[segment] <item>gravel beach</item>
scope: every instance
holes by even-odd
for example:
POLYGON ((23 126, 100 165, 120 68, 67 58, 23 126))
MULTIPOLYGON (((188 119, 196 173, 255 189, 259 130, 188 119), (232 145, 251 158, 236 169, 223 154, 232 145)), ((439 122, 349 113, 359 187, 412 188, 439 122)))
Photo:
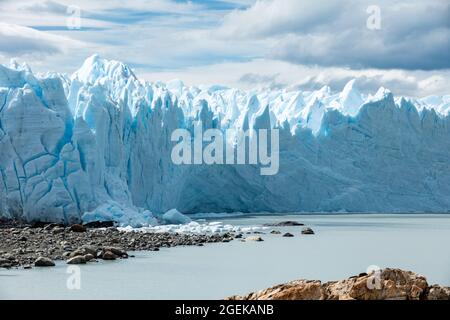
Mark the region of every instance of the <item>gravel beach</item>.
POLYGON ((32 226, 13 222, 0 222, 0 268, 17 268, 48 267, 54 265, 54 261, 63 260, 75 264, 81 264, 98 259, 111 260, 132 257, 129 251, 157 251, 162 247, 189 246, 201 246, 207 243, 228 242, 234 239, 235 235, 231 233, 206 235, 171 233, 150 233, 121 231, 114 227, 98 228, 89 228, 79 225, 65 226, 54 224, 32 226))

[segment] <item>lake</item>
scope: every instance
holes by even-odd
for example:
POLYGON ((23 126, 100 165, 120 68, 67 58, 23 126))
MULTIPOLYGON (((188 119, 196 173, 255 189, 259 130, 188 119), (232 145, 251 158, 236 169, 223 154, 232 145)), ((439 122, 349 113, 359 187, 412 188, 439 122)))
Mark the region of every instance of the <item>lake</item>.
POLYGON ((208 244, 203 247, 181 247, 162 249, 158 252, 134 252, 136 257, 125 260, 91 263, 80 267, 80 290, 69 290, 66 283, 70 275, 64 262, 57 263, 56 267, 47 269, 17 270, 0 269, 0 299, 221 299, 232 294, 243 294, 295 279, 339 280, 366 271, 369 266, 394 267, 414 271, 427 277, 429 284, 437 283, 450 287, 450 215, 398 214, 326 214, 322 215, 264 215, 213 219, 237 226, 257 226, 278 221, 293 220, 304 223, 315 230, 316 235, 300 235, 301 227, 270 228, 262 237, 265 242, 243 242, 236 240, 229 243, 208 244), (294 234, 293 239, 267 233, 273 229, 294 234))

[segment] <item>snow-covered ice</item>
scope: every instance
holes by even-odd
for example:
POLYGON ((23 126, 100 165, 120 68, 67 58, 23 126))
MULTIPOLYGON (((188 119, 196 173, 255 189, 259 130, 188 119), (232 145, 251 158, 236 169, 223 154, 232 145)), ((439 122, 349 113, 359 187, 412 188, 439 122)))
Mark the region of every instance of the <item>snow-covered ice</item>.
POLYGON ((217 86, 186 87, 179 79, 166 84, 141 82, 129 67, 117 61, 109 61, 95 55, 86 60, 82 67, 71 76, 54 73, 34 75, 29 67, 14 62, 9 66, 0 65, 0 216, 11 218, 70 223, 74 222, 113 219, 123 225, 154 225, 165 212, 174 208, 185 214, 204 212, 218 213, 231 212, 448 212, 450 208, 450 95, 419 98, 396 97, 384 87, 372 96, 359 93, 357 79, 347 84, 342 92, 332 92, 328 86, 313 92, 262 89, 245 91, 217 86), (176 166, 171 161, 171 134, 175 128, 191 129, 201 121, 205 128, 230 129, 237 133, 241 128, 280 129, 280 167, 278 175, 265 177, 260 175, 258 167, 249 165, 210 166, 206 165, 176 166))
POLYGON ((260 226, 240 226, 228 224, 224 224, 223 222, 204 222, 204 223, 192 221, 184 224, 166 224, 158 225, 136 228, 130 226, 118 228, 121 230, 131 232, 146 232, 167 233, 165 232, 174 233, 181 233, 204 234, 212 234, 239 233, 245 233, 264 232, 270 229, 268 227, 260 226))

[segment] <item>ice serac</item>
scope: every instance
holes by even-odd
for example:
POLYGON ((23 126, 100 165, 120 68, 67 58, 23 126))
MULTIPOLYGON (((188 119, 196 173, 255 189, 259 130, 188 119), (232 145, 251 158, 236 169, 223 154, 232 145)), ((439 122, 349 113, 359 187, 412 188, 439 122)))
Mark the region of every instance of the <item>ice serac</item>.
POLYGON ((343 114, 352 116, 356 116, 361 106, 364 102, 360 92, 358 90, 355 85, 356 79, 354 79, 348 82, 339 96, 339 101, 341 104, 341 110, 343 114))
POLYGON ((337 212, 450 212, 450 136, 449 96, 418 98, 395 98, 391 92, 382 88, 374 95, 364 96, 357 88, 358 80, 349 82, 341 92, 333 93, 328 86, 314 92, 279 90, 257 90, 245 91, 217 86, 186 87, 179 79, 166 84, 141 82, 129 67, 117 61, 109 61, 95 55, 86 60, 82 67, 70 77, 58 74, 34 75, 28 66, 15 63, 0 68, 0 216, 9 218, 70 223, 82 221, 114 220, 123 225, 139 226, 165 220, 163 214, 176 207, 166 215, 167 221, 189 221, 177 213, 219 212, 337 212), (171 161, 173 129, 184 128, 193 131, 199 124, 204 129, 213 128, 228 132, 227 143, 235 143, 239 129, 280 129, 280 166, 278 175, 261 177, 259 165, 210 165, 176 166, 171 161))

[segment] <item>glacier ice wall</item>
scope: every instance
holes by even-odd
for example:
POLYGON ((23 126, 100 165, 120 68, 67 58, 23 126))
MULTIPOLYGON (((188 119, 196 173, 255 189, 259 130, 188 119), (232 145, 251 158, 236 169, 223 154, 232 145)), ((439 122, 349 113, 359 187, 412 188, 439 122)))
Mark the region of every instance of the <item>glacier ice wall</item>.
POLYGON ((450 212, 450 96, 416 99, 396 98, 382 87, 374 96, 359 93, 356 81, 349 82, 341 93, 333 93, 327 86, 315 92, 279 90, 262 90, 244 91, 216 86, 186 87, 179 79, 166 84, 141 82, 129 67, 117 61, 107 61, 95 55, 86 60, 82 67, 70 77, 57 74, 34 75, 26 65, 0 66, 0 216, 26 220, 54 221, 69 223, 85 220, 117 219, 128 223, 149 221, 173 207, 184 213, 207 212, 329 212, 333 211, 366 212, 450 212), (249 165, 177 166, 172 164, 170 157, 173 144, 170 139, 172 131, 177 128, 191 129, 200 122, 206 128, 230 129, 236 132, 243 128, 278 128, 280 132, 280 170, 276 176, 261 176, 258 167, 249 165))

